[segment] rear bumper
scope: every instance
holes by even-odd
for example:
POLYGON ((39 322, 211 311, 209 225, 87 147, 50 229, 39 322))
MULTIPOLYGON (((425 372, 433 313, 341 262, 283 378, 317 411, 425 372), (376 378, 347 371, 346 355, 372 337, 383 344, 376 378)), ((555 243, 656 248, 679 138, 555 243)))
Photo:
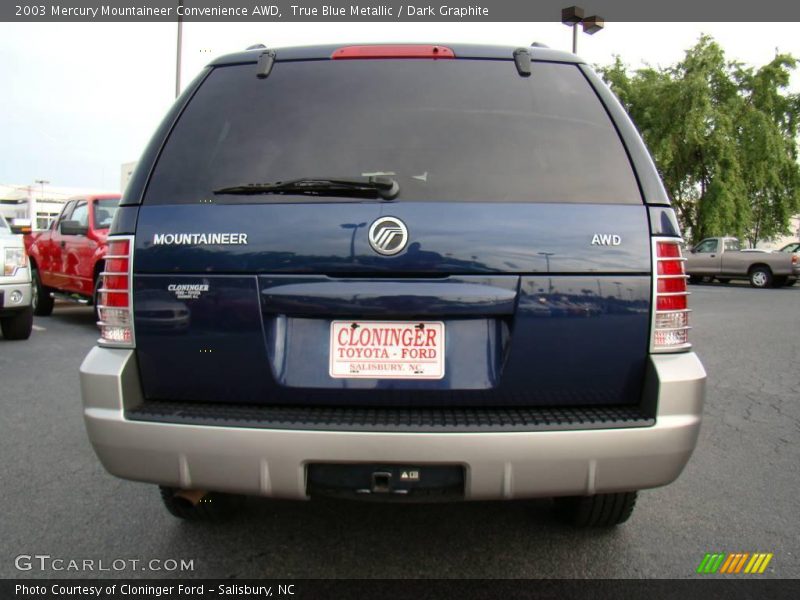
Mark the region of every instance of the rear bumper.
POLYGON ((467 500, 505 499, 588 494, 649 488, 664 485, 677 478, 692 454, 699 432, 706 374, 695 353, 651 356, 644 390, 645 402, 657 405, 656 424, 650 427, 611 429, 476 433, 411 433, 260 429, 130 421, 125 418, 125 409, 137 406, 142 400, 134 351, 95 347, 88 355, 80 368, 85 422, 91 443, 105 468, 118 477, 182 488, 222 491, 296 499, 306 499, 306 464, 321 462, 345 463, 454 464, 465 466, 467 500))

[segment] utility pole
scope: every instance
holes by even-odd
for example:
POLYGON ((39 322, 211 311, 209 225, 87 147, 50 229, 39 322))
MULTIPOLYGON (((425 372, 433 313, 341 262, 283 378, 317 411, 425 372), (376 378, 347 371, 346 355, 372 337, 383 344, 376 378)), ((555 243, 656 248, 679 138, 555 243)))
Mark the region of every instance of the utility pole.
POLYGON ((182 16, 183 0, 179 0, 178 5, 179 9, 178 14, 177 43, 176 58, 175 94, 176 99, 180 95, 181 83, 180 85, 181 75, 182 42, 182 32, 183 18, 182 16))

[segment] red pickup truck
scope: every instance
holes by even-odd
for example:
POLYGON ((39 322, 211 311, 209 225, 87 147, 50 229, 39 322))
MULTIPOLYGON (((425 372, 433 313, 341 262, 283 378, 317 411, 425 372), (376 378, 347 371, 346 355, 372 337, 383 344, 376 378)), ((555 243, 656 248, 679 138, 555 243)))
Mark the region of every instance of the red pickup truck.
POLYGON ((26 236, 26 244, 32 270, 34 314, 41 316, 51 315, 56 298, 74 301, 84 304, 94 304, 97 291, 98 276, 102 271, 107 248, 108 231, 120 200, 120 194, 106 194, 72 198, 67 201, 59 216, 52 224, 49 229, 26 236))

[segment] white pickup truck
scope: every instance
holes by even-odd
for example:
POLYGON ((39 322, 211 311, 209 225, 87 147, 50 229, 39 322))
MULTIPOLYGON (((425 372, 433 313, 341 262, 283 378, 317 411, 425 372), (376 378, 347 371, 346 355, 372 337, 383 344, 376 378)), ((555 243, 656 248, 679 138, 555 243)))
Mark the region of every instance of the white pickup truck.
POLYGON ((752 286, 758 288, 777 287, 794 284, 800 276, 800 259, 797 254, 778 252, 762 252, 742 250, 738 239, 731 237, 705 238, 687 253, 686 272, 689 276, 690 282, 697 283, 706 279, 727 283, 733 279, 742 279, 749 280, 752 286))
POLYGON ((13 234, 6 220, 0 214, 0 261, 2 261, 2 270, 0 270, 0 328, 4 339, 9 340, 20 340, 30 338, 33 322, 32 293, 31 276, 22 236, 13 234))

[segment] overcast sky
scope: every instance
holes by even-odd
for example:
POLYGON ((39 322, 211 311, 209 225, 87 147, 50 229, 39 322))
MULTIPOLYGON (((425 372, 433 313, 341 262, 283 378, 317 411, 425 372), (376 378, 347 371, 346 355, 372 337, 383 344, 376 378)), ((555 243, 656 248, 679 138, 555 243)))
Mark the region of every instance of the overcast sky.
MULTIPOLYGON (((118 190, 122 163, 136 160, 174 97, 176 25, 156 23, 18 24, 0 23, 0 184, 31 184, 37 179, 48 179, 52 185, 118 190)), ((522 46, 537 40, 557 49, 571 49, 571 31, 560 23, 254 23, 207 24, 184 23, 182 82, 186 83, 212 58, 259 42, 274 47, 323 43, 406 41, 492 43, 522 46)), ((758 67, 772 59, 777 51, 800 55, 800 37, 795 23, 637 23, 607 23, 606 29, 593 36, 580 34, 579 54, 592 64, 608 64, 617 53, 631 66, 646 64, 666 66, 677 62, 703 32, 711 35, 724 47, 727 57, 758 67)), ((800 93, 800 73, 794 73, 790 90, 800 93)))

